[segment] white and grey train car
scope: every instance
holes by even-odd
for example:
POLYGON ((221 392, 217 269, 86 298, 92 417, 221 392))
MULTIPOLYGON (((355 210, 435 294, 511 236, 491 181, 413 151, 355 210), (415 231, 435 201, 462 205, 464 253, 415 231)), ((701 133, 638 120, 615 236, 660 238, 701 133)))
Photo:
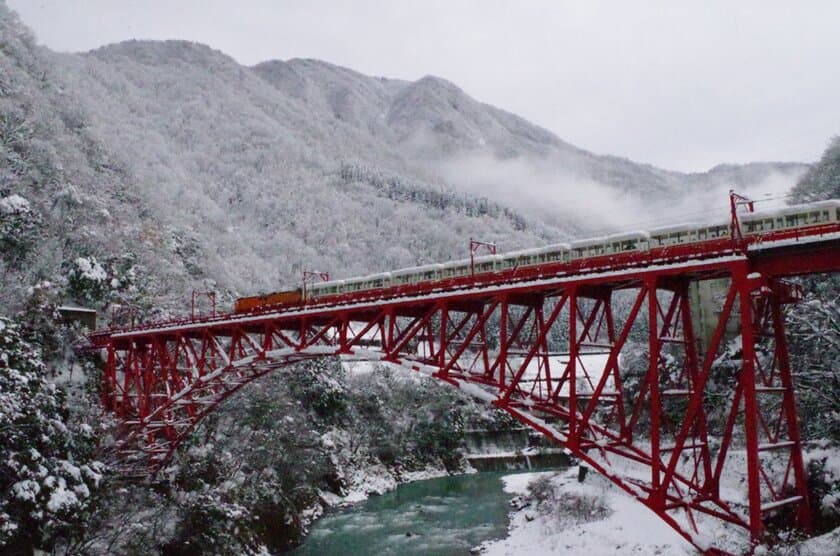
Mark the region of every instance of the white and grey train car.
MULTIPOLYGON (((550 263, 567 263, 583 259, 647 250, 683 244, 698 243, 729 238, 731 233, 729 220, 703 224, 690 223, 657 228, 649 231, 638 231, 551 245, 536 248, 474 258, 475 274, 485 274, 550 263)), ((407 268, 360 277, 314 284, 307 291, 313 297, 341 294, 469 276, 471 272, 470 259, 462 259, 443 263, 407 268)), ((741 232, 746 236, 840 222, 840 200, 830 200, 740 215, 741 232)))

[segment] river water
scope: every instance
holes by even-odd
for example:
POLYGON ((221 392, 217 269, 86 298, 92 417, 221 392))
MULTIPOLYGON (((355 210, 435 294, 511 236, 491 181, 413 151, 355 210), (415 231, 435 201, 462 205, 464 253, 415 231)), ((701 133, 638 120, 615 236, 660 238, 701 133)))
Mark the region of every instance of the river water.
POLYGON ((510 495, 504 492, 501 477, 512 473, 508 472, 489 472, 419 481, 405 484, 392 491, 327 515, 316 522, 302 546, 291 553, 296 556, 345 555, 453 556, 468 555, 471 548, 486 540, 505 537, 507 529, 510 495))

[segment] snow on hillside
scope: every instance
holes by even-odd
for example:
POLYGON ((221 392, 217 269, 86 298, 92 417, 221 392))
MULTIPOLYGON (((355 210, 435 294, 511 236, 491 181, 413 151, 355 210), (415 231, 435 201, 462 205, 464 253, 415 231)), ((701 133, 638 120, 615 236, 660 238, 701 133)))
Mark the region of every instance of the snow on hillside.
MULTIPOLYGON (((464 256, 470 236, 497 243, 505 251, 584 234, 582 227, 618 226, 651 213, 650 200, 705 190, 714 176, 677 174, 622 159, 589 153, 516 116, 472 99, 454 84, 431 75, 412 82, 363 75, 316 59, 273 60, 248 68, 208 46, 182 41, 128 41, 81 54, 58 54, 37 46, 30 32, 4 7, 2 11, 2 69, 8 92, 0 108, 8 137, 4 141, 2 196, 17 195, 31 203, 33 250, 6 262, 24 288, 45 277, 59 284, 78 256, 113 262, 132 259, 144 287, 135 288, 150 306, 179 307, 191 289, 218 289, 224 298, 298 284, 303 268, 328 271, 338 278, 464 256), (592 199, 619 199, 606 206, 592 199)), ((769 174, 791 182, 804 167, 769 163, 749 173, 748 185, 762 182, 769 174)), ((20 304, 24 291, 0 292, 9 304, 20 304)))

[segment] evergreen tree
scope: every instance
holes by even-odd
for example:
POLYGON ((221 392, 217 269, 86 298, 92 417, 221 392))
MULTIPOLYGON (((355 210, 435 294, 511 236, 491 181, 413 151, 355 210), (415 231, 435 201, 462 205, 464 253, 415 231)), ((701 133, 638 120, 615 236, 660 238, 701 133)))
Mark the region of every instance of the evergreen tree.
POLYGON ((49 548, 60 539, 72 539, 80 534, 91 506, 92 496, 102 477, 103 466, 93 460, 93 437, 91 427, 70 425, 63 392, 45 380, 46 370, 40 350, 23 339, 18 325, 0 316, 0 454, 0 552, 6 554, 31 553, 34 548, 49 548))

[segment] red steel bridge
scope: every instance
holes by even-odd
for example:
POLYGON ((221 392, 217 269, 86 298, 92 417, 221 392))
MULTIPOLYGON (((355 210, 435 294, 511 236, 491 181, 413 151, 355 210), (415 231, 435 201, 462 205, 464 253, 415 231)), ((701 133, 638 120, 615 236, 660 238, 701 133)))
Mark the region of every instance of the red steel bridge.
POLYGON ((523 269, 518 272, 420 285, 394 293, 365 294, 241 314, 221 314, 98 331, 89 340, 106 355, 102 403, 121 423, 118 451, 124 461, 154 475, 202 419, 242 387, 266 374, 304 360, 327 356, 379 360, 422 372, 478 396, 560 444, 652 510, 703 553, 718 554, 732 550, 721 529, 741 537, 747 549, 764 539, 769 521, 781 518, 807 530, 811 522, 791 369, 784 329, 784 306, 801 298, 801 289, 785 280, 789 277, 840 271, 840 222, 818 226, 688 245, 677 249, 643 252, 523 269), (723 285, 716 308, 716 325, 704 339, 694 330, 692 284, 712 280, 723 285), (630 377, 622 362, 622 349, 630 341, 643 342, 649 355, 644 370, 630 377), (711 385, 718 384, 712 419, 711 385), (594 369, 592 352, 603 354, 594 369))

